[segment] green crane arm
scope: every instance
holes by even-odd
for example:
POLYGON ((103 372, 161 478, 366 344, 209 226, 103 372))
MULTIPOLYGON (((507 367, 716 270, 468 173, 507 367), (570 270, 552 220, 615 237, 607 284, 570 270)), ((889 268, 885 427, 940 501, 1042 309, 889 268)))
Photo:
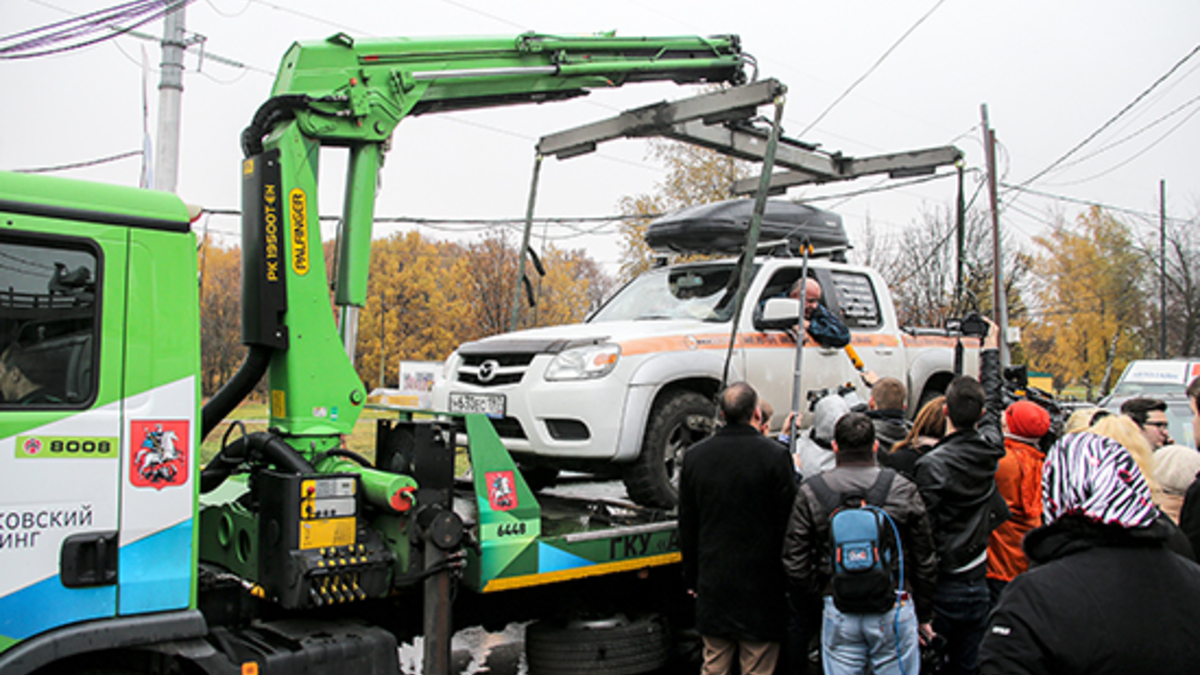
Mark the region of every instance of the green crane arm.
POLYGON ((610 36, 559 37, 529 33, 514 38, 400 39, 354 40, 342 33, 321 42, 296 42, 285 56, 271 96, 290 98, 304 106, 296 115, 305 134, 326 144, 349 144, 384 141, 403 117, 425 113, 529 102, 561 100, 586 94, 588 89, 613 87, 637 81, 668 80, 683 83, 710 81, 740 83, 743 78, 740 45, 736 37, 617 38, 610 36))
POLYGON ((341 33, 321 42, 296 42, 284 57, 270 99, 262 105, 243 134, 243 340, 270 353, 270 425, 308 456, 330 449, 356 422, 366 393, 342 344, 353 340, 352 326, 339 333, 331 310, 317 208, 318 161, 322 145, 349 148, 343 216, 339 231, 335 304, 348 308, 365 305, 377 175, 385 146, 396 125, 406 116, 453 110, 568 99, 596 89, 643 81, 743 83, 745 61, 738 37, 563 37, 529 33, 512 38, 388 39, 355 40, 341 33))

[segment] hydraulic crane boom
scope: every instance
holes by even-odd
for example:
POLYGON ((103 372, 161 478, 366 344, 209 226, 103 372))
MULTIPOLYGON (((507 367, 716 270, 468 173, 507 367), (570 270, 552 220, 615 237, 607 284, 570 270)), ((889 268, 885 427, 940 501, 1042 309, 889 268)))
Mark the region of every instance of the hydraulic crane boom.
POLYGON ((396 125, 406 116, 489 106, 562 100, 587 94, 588 90, 644 81, 743 83, 745 61, 737 37, 562 37, 529 33, 512 38, 394 39, 355 40, 341 33, 321 42, 296 42, 284 57, 272 94, 243 134, 243 340, 252 350, 241 372, 205 407, 203 430, 206 435, 270 368, 270 425, 307 459, 332 449, 352 430, 367 394, 342 344, 352 340, 353 330, 339 332, 330 309, 325 261, 320 242, 317 195, 319 149, 323 146, 348 147, 349 157, 336 265, 335 304, 346 308, 365 304, 376 184, 383 151, 396 125))

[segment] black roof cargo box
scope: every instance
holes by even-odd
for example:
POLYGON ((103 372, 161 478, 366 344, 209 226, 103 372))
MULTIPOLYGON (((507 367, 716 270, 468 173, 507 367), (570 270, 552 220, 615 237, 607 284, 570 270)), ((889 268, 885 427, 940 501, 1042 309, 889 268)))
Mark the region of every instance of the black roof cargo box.
MULTIPOLYGON (((737 254, 743 250, 754 207, 754 199, 736 199, 691 207, 660 217, 649 224, 645 234, 646 244, 655 251, 688 254, 737 254)), ((767 199, 759 238, 760 242, 787 240, 796 250, 806 237, 817 252, 843 251, 851 247, 839 214, 785 200, 767 199)))

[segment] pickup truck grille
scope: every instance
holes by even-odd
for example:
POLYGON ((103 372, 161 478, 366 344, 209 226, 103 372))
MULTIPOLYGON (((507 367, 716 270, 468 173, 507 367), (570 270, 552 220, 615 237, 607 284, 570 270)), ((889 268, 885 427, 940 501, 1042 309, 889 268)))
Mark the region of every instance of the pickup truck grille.
POLYGON ((457 381, 482 387, 492 387, 520 383, 535 354, 465 354, 457 373, 457 381))

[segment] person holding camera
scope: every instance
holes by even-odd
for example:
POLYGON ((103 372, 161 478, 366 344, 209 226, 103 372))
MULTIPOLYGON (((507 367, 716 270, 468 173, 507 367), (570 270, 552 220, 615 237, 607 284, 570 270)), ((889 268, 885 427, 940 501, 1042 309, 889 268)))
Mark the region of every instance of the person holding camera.
POLYGON ((938 556, 938 579, 934 602, 933 630, 946 638, 945 674, 976 674, 978 650, 989 608, 989 593, 986 581, 988 540, 991 530, 1007 517, 1007 509, 996 489, 995 475, 999 460, 1006 454, 999 418, 1003 408, 998 326, 985 318, 987 327, 980 351, 980 381, 968 376, 956 377, 945 392, 946 435, 932 450, 917 459, 915 477, 931 523, 938 556))

